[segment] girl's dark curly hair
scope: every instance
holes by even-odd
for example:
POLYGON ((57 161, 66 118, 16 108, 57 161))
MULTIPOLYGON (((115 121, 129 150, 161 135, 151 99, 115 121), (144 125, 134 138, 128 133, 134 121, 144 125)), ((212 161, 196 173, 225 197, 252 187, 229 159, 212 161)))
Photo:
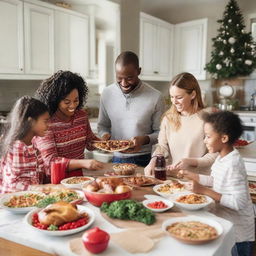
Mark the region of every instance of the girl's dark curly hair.
POLYGON ((64 99, 72 90, 77 89, 79 97, 79 104, 77 109, 81 109, 86 102, 88 94, 88 88, 86 83, 82 77, 77 74, 73 73, 69 71, 64 71, 60 70, 50 77, 42 81, 40 86, 35 93, 35 97, 37 98, 47 105, 49 109, 49 114, 52 115, 57 111, 60 101, 64 99))
POLYGON ((205 113, 203 116, 203 120, 207 123, 211 124, 213 128, 218 134, 227 135, 228 135, 229 139, 228 144, 233 145, 238 138, 242 135, 243 129, 243 128, 241 120, 238 115, 237 115, 232 112, 228 111, 220 111, 214 113, 208 114, 210 113, 205 113))

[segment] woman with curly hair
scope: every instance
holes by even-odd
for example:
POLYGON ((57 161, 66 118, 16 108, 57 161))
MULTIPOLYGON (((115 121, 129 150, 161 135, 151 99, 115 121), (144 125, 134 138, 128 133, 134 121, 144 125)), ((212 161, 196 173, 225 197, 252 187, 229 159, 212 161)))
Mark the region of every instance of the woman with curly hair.
POLYGON ((82 168, 97 170, 103 167, 102 163, 92 159, 84 159, 84 149, 93 150, 91 143, 92 140, 100 140, 92 133, 86 112, 81 109, 85 104, 88 94, 88 88, 82 77, 69 71, 59 71, 42 82, 36 93, 36 97, 48 106, 51 117, 48 131, 44 137, 38 137, 36 140, 37 147, 41 151, 48 174, 50 176, 50 166, 51 162, 62 161, 65 163, 65 177, 82 176, 82 168))

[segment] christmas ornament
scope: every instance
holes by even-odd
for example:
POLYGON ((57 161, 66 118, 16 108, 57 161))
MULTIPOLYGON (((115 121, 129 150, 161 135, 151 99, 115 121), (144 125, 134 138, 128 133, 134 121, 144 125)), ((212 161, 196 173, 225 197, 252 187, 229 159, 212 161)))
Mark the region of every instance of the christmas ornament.
POLYGON ((228 40, 228 41, 230 44, 234 44, 235 42, 236 41, 234 37, 230 37, 228 40))
POLYGON ((222 41, 224 42, 222 43, 227 44, 227 41, 225 40, 222 41))
POLYGON ((252 61, 250 60, 245 60, 245 64, 249 66, 252 65, 252 61))
POLYGON ((230 61, 227 57, 224 61, 225 65, 228 66, 229 66, 230 61))
POLYGON ((234 48, 231 48, 230 52, 233 53, 235 52, 234 48))
POLYGON ((219 70, 223 67, 222 66, 221 64, 217 64, 216 67, 217 70, 219 70))
POLYGON ((229 19, 228 22, 231 23, 232 21, 232 19, 229 19))
POLYGON ((221 56, 225 55, 224 54, 224 52, 222 51, 218 54, 221 56))

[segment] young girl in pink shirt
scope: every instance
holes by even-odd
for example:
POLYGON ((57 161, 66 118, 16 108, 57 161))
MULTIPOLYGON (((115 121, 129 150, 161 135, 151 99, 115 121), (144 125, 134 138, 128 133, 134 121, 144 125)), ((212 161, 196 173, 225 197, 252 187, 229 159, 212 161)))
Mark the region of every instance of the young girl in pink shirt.
POLYGON ((0 165, 0 193, 5 193, 28 190, 29 186, 42 183, 45 171, 42 158, 38 149, 34 145, 34 136, 44 136, 48 128, 49 113, 46 105, 39 101, 28 96, 24 96, 17 101, 10 114, 9 119, 0 143, 1 156, 0 165))

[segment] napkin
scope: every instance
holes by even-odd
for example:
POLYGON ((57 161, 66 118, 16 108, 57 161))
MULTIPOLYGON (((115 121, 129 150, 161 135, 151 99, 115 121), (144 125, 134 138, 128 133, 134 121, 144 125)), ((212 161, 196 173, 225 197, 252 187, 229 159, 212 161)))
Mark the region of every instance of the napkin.
POLYGON ((153 249, 154 246, 156 242, 157 242, 165 235, 164 231, 162 231, 160 227, 156 228, 149 228, 129 229, 125 231, 117 233, 112 233, 111 236, 111 241, 113 242, 125 250, 130 253, 146 253, 153 249), (143 245, 142 243, 138 243, 138 241, 143 241, 143 245))

